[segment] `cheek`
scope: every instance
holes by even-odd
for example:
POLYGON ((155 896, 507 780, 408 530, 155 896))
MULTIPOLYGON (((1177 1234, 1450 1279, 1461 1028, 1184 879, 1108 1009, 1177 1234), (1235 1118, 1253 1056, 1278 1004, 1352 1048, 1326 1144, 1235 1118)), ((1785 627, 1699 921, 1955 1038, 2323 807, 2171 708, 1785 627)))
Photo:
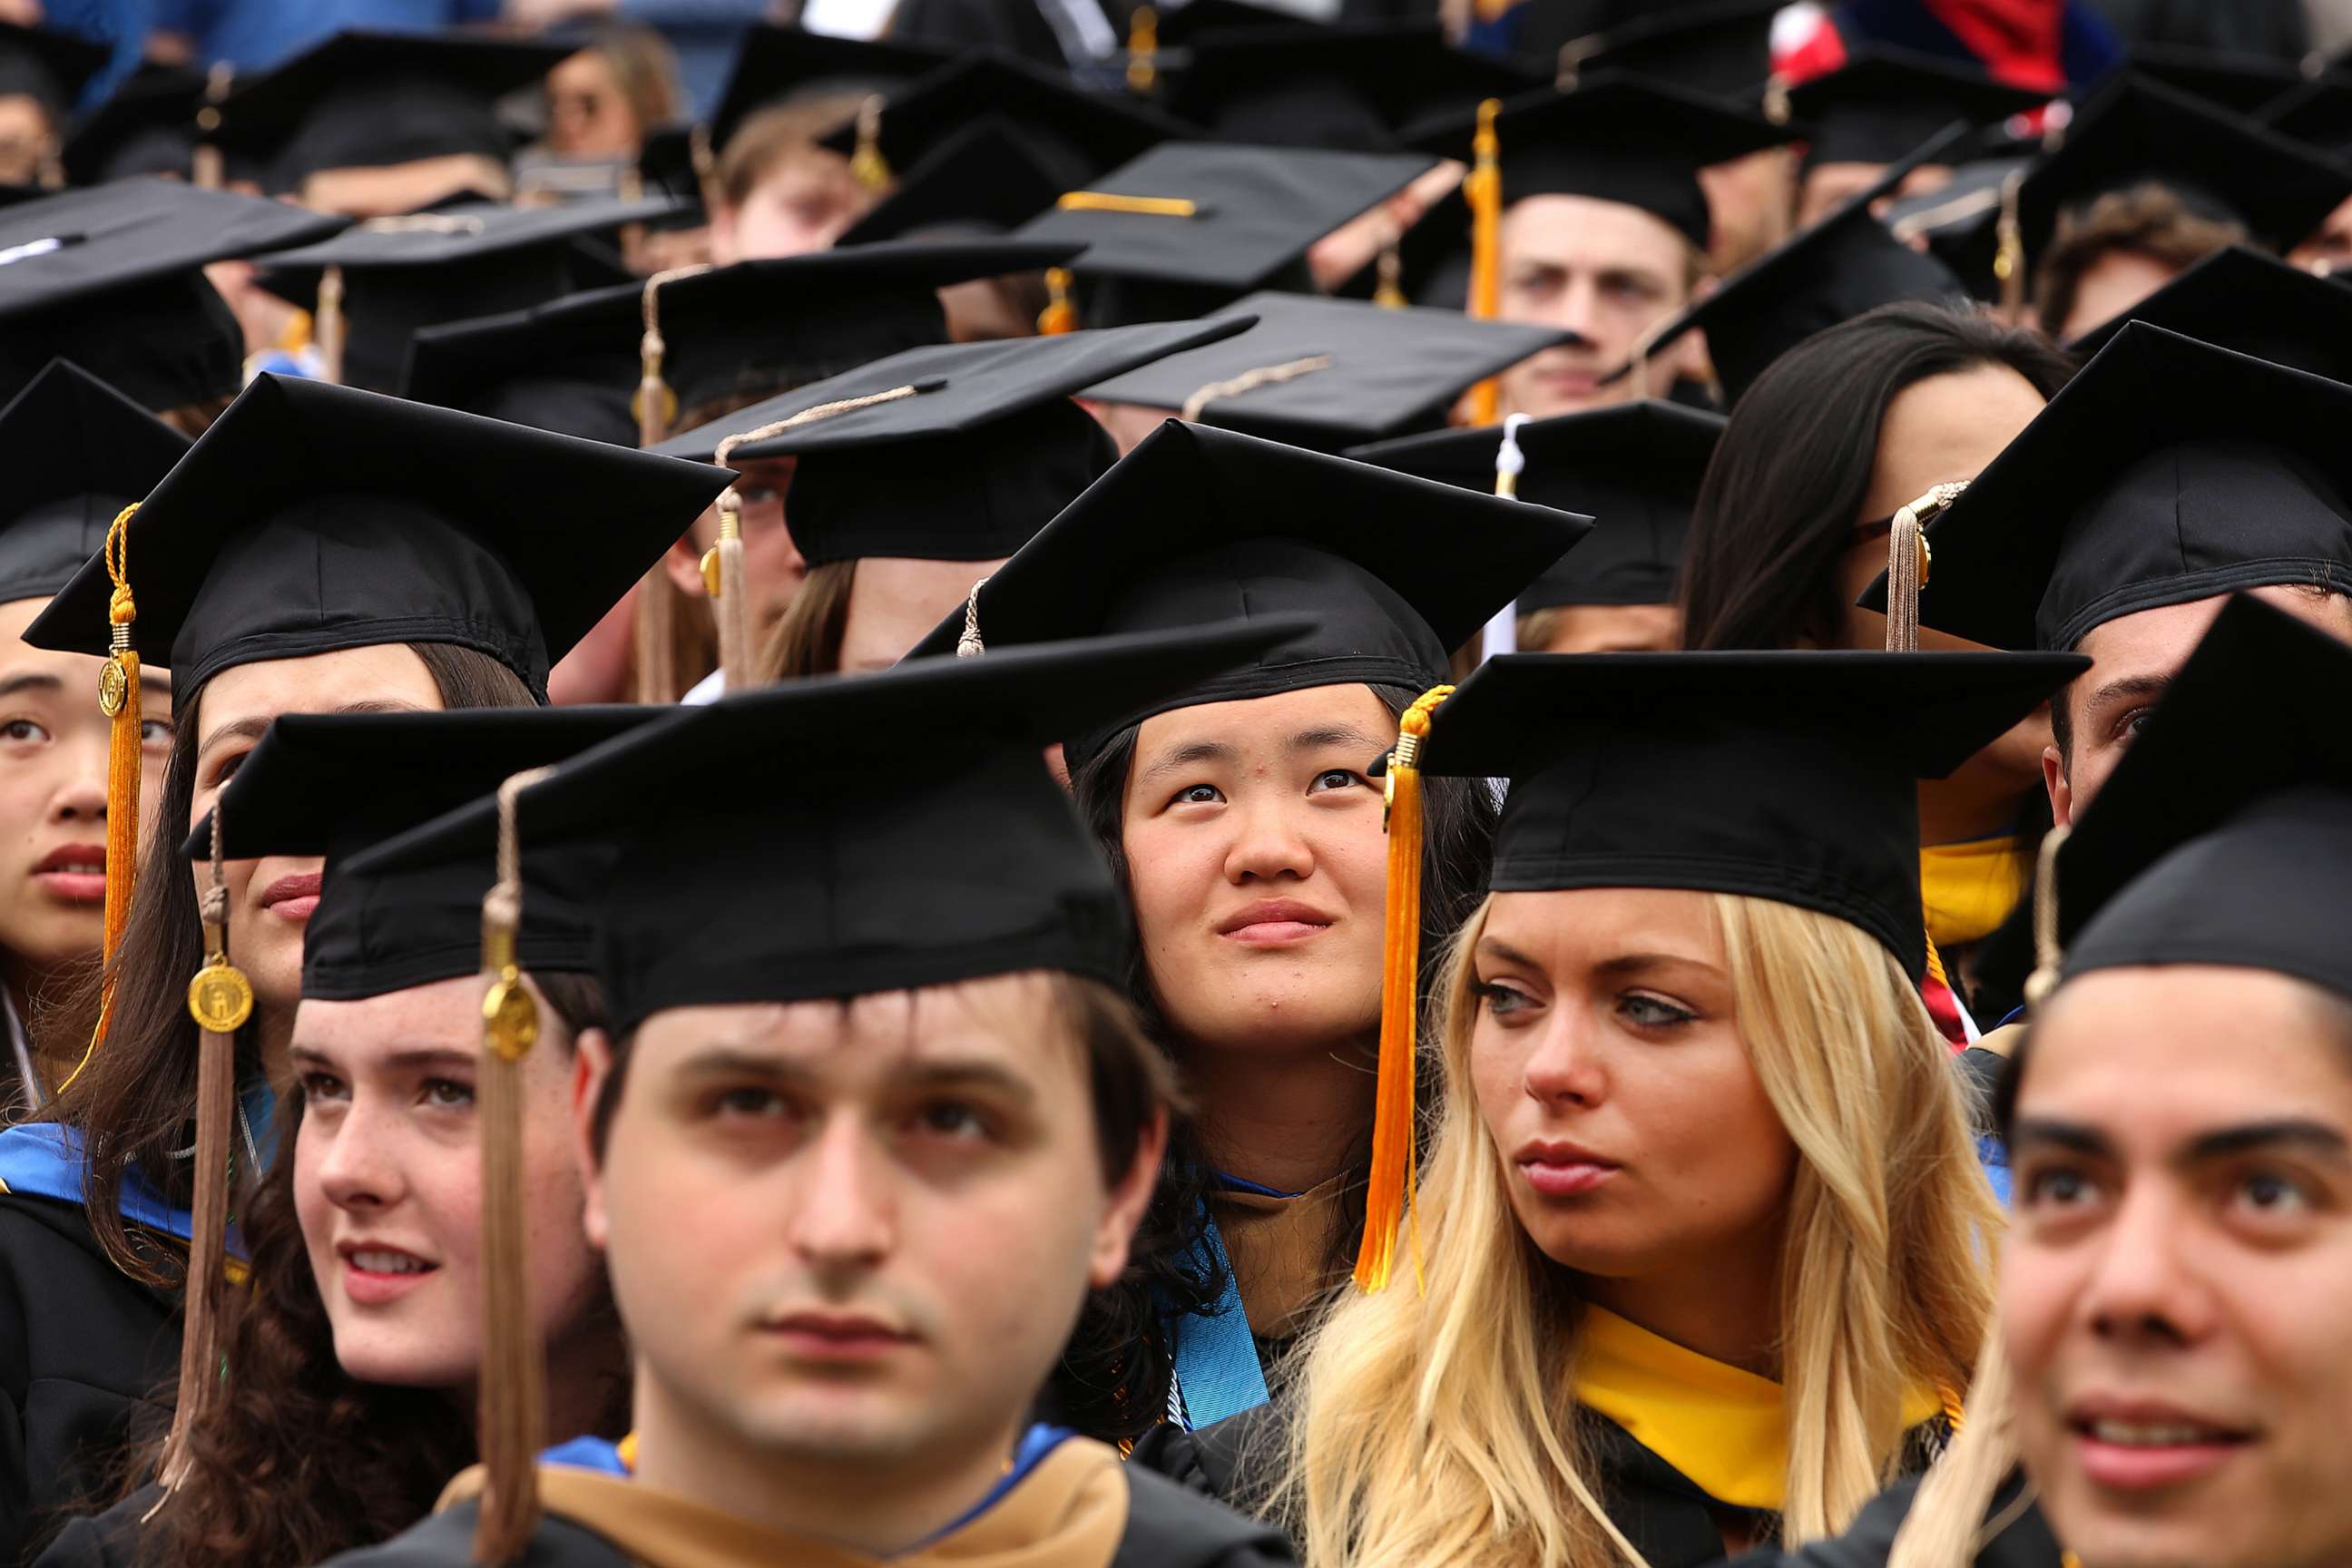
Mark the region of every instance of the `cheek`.
POLYGON ((1507 1126, 1519 1107, 1529 1102, 1524 1090, 1526 1060, 1539 1037, 1537 1030, 1507 1031, 1488 1019, 1482 1007, 1473 1028, 1469 1063, 1472 1086, 1483 1121, 1498 1142, 1508 1142, 1507 1126))
POLYGON ((1635 1127, 1643 1147, 1652 1151, 1660 1170, 1690 1178, 1713 1201, 1750 1213, 1773 1205, 1787 1190, 1797 1158, 1793 1143, 1775 1113, 1739 1040, 1720 1025, 1706 1039, 1629 1052, 1612 1076, 1612 1095, 1635 1127))
POLYGON ((1146 821, 1127 827, 1122 842, 1129 868, 1131 898, 1140 937, 1147 945, 1166 939, 1187 915, 1200 913, 1214 877, 1214 837, 1202 826, 1184 831, 1164 822, 1146 821))
POLYGON ((297 1215, 308 1247, 314 1257, 321 1254, 331 1244, 334 1205, 325 1194, 318 1173, 325 1155, 330 1136, 312 1121, 307 1121, 297 1135, 293 1184, 297 1215))
POLYGON ((2063 1252, 2040 1246, 2023 1235, 2012 1234, 2003 1251, 2000 1284, 2000 1309, 2004 1347, 2021 1384, 2029 1388, 2048 1374, 2060 1341, 2073 1293, 2073 1271, 2063 1252))

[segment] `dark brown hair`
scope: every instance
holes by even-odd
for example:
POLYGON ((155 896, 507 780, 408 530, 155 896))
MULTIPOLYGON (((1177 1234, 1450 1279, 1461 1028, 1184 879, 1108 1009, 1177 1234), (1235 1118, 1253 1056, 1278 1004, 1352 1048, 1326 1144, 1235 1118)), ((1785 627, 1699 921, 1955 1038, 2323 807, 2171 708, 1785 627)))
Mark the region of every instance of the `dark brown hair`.
POLYGON ((2159 184, 2147 183, 2102 195, 2080 211, 2060 214, 2053 239, 2040 259, 2035 274, 2034 313, 2043 331, 2055 337, 2075 308, 2082 280, 2097 260, 2115 253, 2136 254, 2180 271, 2218 250, 2248 240, 2244 228, 2231 219, 2198 214, 2178 193, 2159 184))
POLYGON ((857 563, 853 558, 813 566, 760 652, 755 668, 760 684, 837 672, 850 600, 854 590, 857 563))
MULTIPOLYGON (((463 1391, 362 1383, 343 1373, 298 1216, 292 1175, 305 1102, 299 1087, 286 1098, 275 1160, 254 1194, 243 1229, 250 1249, 251 1280, 225 1339, 223 1386, 214 1417, 189 1431, 189 1472, 173 1497, 142 1526, 142 1560, 192 1568, 292 1568, 387 1540, 428 1513, 449 1479, 477 1458, 472 1411, 463 1391)), ((572 1037, 602 1022, 602 1002, 594 983, 576 974, 545 974, 531 979, 572 1037)), ((600 1416, 598 1434, 616 1437, 627 1424, 627 1391, 624 1378, 600 1416)), ((152 1477, 161 1448, 157 1443, 136 1457, 124 1486, 133 1491, 152 1477)), ((591 1314, 608 1327, 618 1352, 619 1331, 608 1297, 591 1314)))
POLYGON ((1839 646, 1848 605, 1841 590, 1841 565, 1851 548, 1876 466, 1881 426, 1895 396, 1917 382, 1993 364, 2015 370, 2047 400, 2069 379, 2072 362, 2035 334, 2008 328, 1973 310, 1919 302, 1884 306, 1809 338, 1769 366, 1737 405, 1706 471, 1696 501, 1684 560, 1681 591, 1685 647, 1694 649, 1765 649, 1839 646))
MULTIPOLYGON (((167 1201, 184 1206, 193 1195, 187 1165, 172 1154, 192 1144, 196 1087, 197 1032, 187 1011, 185 987, 204 960, 194 879, 179 850, 193 803, 202 686, 175 696, 175 727, 160 798, 142 803, 148 838, 124 931, 108 973, 115 977, 114 1010, 107 1038, 80 1073, 52 1102, 46 1116, 80 1132, 86 1162, 85 1210, 93 1232, 110 1258, 132 1279, 176 1289, 184 1262, 174 1251, 139 1240, 120 1212, 120 1197, 126 1173, 134 1166, 167 1201)), ((453 645, 413 643, 448 710, 529 706, 534 700, 520 677, 487 654, 453 645)), ((238 1036, 237 1069, 240 1081, 260 1069, 250 1024, 238 1036)), ((83 997, 77 1010, 96 1017, 96 998, 83 997)))

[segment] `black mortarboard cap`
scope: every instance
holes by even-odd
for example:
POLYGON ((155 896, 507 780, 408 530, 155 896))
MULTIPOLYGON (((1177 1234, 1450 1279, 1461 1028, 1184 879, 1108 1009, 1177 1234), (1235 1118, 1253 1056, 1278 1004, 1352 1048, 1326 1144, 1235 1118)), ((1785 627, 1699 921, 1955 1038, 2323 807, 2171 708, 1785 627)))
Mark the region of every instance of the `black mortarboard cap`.
MULTIPOLYGON (((1723 416, 1659 400, 1644 400, 1522 424, 1515 436, 1524 461, 1514 492, 1524 501, 1593 517, 1593 532, 1517 596, 1521 612, 1564 605, 1625 605, 1671 603, 1696 497, 1726 421, 1723 416)), ((1501 434, 1490 428, 1449 430, 1360 447, 1346 455, 1359 460, 1471 489, 1492 491, 1501 434)))
POLYGON ((0 603, 54 595, 101 549, 110 522, 123 508, 143 498, 188 448, 188 439, 72 363, 58 360, 45 369, 0 409, 0 469, 10 476, 5 500, 0 501, 0 603))
POLYGON ((1186 48, 1213 35, 1240 31, 1294 29, 1306 24, 1293 12, 1247 3, 1244 0, 1186 0, 1181 5, 1160 8, 1156 29, 1159 41, 1165 47, 1186 48))
POLYGON ((1299 623, 1205 626, 796 682, 721 700, 597 748, 519 795, 517 822, 529 902, 545 857, 601 850, 603 865, 589 883, 602 980, 615 1032, 622 1037, 654 1013, 689 1005, 833 999, 1043 969, 1121 984, 1129 924, 1108 866, 1039 752, 1044 744, 1247 658, 1299 623), (758 775, 758 791, 726 792, 717 815, 674 810, 679 778, 758 775))
POLYGON ((2290 87, 2260 109, 2253 118, 2276 132, 2321 148, 2340 158, 2352 154, 2352 77, 2336 71, 2290 87))
POLYGON ((1720 286, 1649 334, 1644 349, 1655 350, 1692 330, 1702 330, 1727 405, 1734 406, 1772 362, 1807 338, 1881 305, 1906 300, 1963 300, 1969 292, 1960 279, 1941 262, 1896 240, 1872 211, 1873 204, 1899 186, 1911 170, 1956 142, 1963 130, 1955 126, 1888 169, 1870 188, 1725 279, 1720 286))
POLYGON ((782 26, 756 25, 743 33, 728 81, 709 121, 712 146, 722 153, 743 121, 761 109, 789 102, 798 95, 820 93, 891 93, 946 65, 953 57, 949 50, 912 40, 890 38, 872 40, 835 37, 782 26))
POLYGON ((1066 187, 1013 121, 992 115, 977 119, 932 148, 912 169, 902 172, 894 188, 840 236, 837 245, 844 247, 898 238, 1010 232, 1048 210, 1066 187))
POLYGON ((111 53, 110 47, 57 29, 0 23, 0 96, 30 96, 39 100, 61 134, 66 118, 85 84, 107 64, 111 53))
MULTIPOLYGON (((1183 140, 1198 133, 1190 127, 1146 106, 1082 90, 1057 73, 1001 53, 974 52, 919 80, 895 96, 878 114, 877 148, 893 171, 906 171, 973 120, 991 114, 1010 121, 1022 131, 1065 190, 1076 187, 1165 140, 1183 140)), ((823 143, 846 154, 857 149, 857 128, 847 125, 823 139, 823 143)))
POLYGON ((180 68, 152 65, 142 68, 76 124, 62 148, 62 162, 68 181, 79 187, 145 175, 191 176, 198 132, 197 118, 205 99, 206 79, 202 73, 180 68))
POLYGON ((1791 110, 1811 127, 1805 159, 1808 165, 1840 163, 1884 164, 1906 159, 1957 121, 1977 127, 1993 124, 2046 104, 2052 94, 2004 84, 1980 68, 1910 50, 1874 46, 1853 52, 1838 68, 1796 85, 1788 92, 1791 110))
POLYGON ((2140 43, 2130 47, 2124 68, 2241 114, 2252 114, 2304 81, 2306 76, 2297 63, 2270 56, 2199 47, 2140 43))
MULTIPOLYGON (((2352 454, 2343 437, 2352 416, 2352 387, 2136 322, 2126 325, 1927 530, 1933 562, 1918 599, 1921 624, 1994 647, 2072 648, 2092 628, 2124 615, 2263 585, 2342 586, 2352 575, 2352 454)), ((1884 577, 1864 597, 1867 608, 1885 606, 1884 577)))
MULTIPOLYGON (((265 374, 241 395, 153 490, 123 531, 137 611, 131 639, 144 661, 170 668, 184 690, 235 665, 391 643, 443 643, 472 647, 499 660, 543 697, 549 668, 614 605, 727 483, 726 472, 325 384, 265 374)), ((103 655, 108 649, 110 581, 103 561, 92 561, 63 589, 25 635, 37 646, 103 655)))
POLYGON ((1542 64, 1562 78, 1611 70, 1636 73, 1747 106, 1759 103, 1771 71, 1770 35, 1773 20, 1786 0, 1710 0, 1668 5, 1642 0, 1639 5, 1621 7, 1631 18, 1600 32, 1562 37, 1560 22, 1578 26, 1578 8, 1533 6, 1524 23, 1518 47, 1522 53, 1541 53, 1542 64))
POLYGON ((1172 112, 1226 142, 1250 145, 1364 153, 1393 149, 1402 130, 1433 117, 1473 111, 1484 99, 1514 97, 1544 84, 1520 67, 1454 48, 1433 22, 1341 27, 1309 26, 1256 29, 1207 36, 1195 44, 1168 105, 1172 112))
POLYGON ((2125 312, 2067 343, 2067 351, 2080 361, 2093 357, 2131 321, 2140 321, 2221 347, 2339 381, 2352 381, 2352 289, 2245 247, 2232 246, 2203 258, 2125 312))
POLYGON ((1831 914, 1877 938, 1917 980, 1927 962, 1918 860, 1917 780, 1944 777, 2031 712, 2087 662, 2073 656, 1804 651, 1511 655, 1488 661, 1433 713, 1418 763, 1423 773, 1511 779, 1496 844, 1491 887, 1496 892, 1598 888, 1677 889, 1758 897, 1831 914))
POLYGON ((2352 647, 2284 612, 2242 595, 2225 605, 2205 638, 2178 673, 2058 854, 2058 913, 2067 976, 2114 967, 2195 964, 2272 970, 2352 998, 2352 729, 2314 716, 2342 714, 2352 702, 2352 647))
MULTIPOLYGON (((373 874, 354 858, 369 848, 395 847, 407 835, 497 789, 512 773, 554 764, 671 711, 656 705, 281 715, 249 752, 221 795, 222 849, 226 859, 311 855, 326 859, 319 902, 304 931, 301 995, 320 1000, 359 999, 480 972, 483 899, 496 879, 495 823, 485 821, 478 833, 443 836, 440 853, 395 860, 394 868, 373 874)), ((583 973, 592 968, 593 927, 572 878, 572 897, 549 885, 526 888, 517 952, 525 971, 583 973)), ((207 812, 182 847, 186 857, 202 861, 211 854, 213 818, 207 812)))
POLYGON ((386 393, 400 387, 411 337, 423 328, 497 311, 523 310, 563 296, 589 282, 605 281, 572 247, 577 238, 664 216, 673 209, 668 198, 596 197, 553 206, 520 208, 499 203, 467 200, 420 214, 364 221, 323 242, 272 256, 258 285, 304 308, 314 308, 324 272, 331 267, 342 273, 348 335, 341 369, 345 384, 386 393))
POLYGON ((340 230, 345 221, 279 203, 160 181, 135 181, 50 195, 0 210, 0 395, 18 390, 56 357, 68 358, 151 411, 164 411, 237 392, 242 377, 244 335, 229 308, 201 273, 203 265, 308 243, 340 230))
POLYGON ((1092 293, 1083 315, 1090 325, 1186 317, 1222 308, 1242 294, 1303 272, 1301 258, 1315 242, 1400 191, 1433 165, 1428 155, 1245 147, 1197 142, 1162 144, 1062 199, 1059 206, 1023 226, 1022 237, 1083 243, 1087 248, 1072 268, 1092 293), (1191 203, 1189 214, 1099 210, 1086 205, 1106 196, 1191 203))
POLYGON ((723 438, 837 405, 874 400, 736 447, 730 460, 796 458, 788 502, 794 545, 810 564, 875 556, 984 562, 1009 556, 1113 464, 1118 453, 1107 432, 1070 397, 1110 374, 1238 332, 1246 321, 1218 321, 1161 324, 912 350, 727 416, 653 448, 674 456, 707 458, 723 438))
POLYGON ((1232 316, 1257 318, 1250 330, 1209 347, 1174 355, 1087 389, 1089 398, 1166 410, 1216 426, 1324 451, 1442 426, 1455 400, 1470 386, 1569 338, 1569 333, 1546 326, 1474 320, 1454 311, 1420 308, 1386 309, 1365 302, 1269 292, 1249 296, 1230 308, 1232 316), (1186 413, 1196 395, 1222 386, 1229 389, 1186 413))
MULTIPOLYGON (((2172 191, 2191 209, 2216 218, 2242 222, 2255 241, 2280 251, 2305 238, 2352 190, 2352 168, 2230 110, 2141 76, 2118 77, 2084 104, 2067 127, 2063 143, 2035 164, 2020 185, 2017 205, 2021 239, 2028 258, 2038 258, 2054 233, 2061 212, 2084 205, 2100 195, 2152 182, 2172 191)), ((1995 225, 1988 219, 1978 232, 1988 257, 1995 225)))
POLYGON ((348 29, 336 33, 261 75, 241 80, 224 100, 215 140, 224 150, 268 163, 270 190, 293 193, 310 174, 336 168, 381 167, 468 153, 505 162, 512 142, 494 112, 497 99, 538 81, 574 50, 562 44, 457 33, 394 33, 348 29))
MULTIPOLYGON (((1180 707, 1340 684, 1373 683, 1424 689, 1445 679, 1450 653, 1588 532, 1590 519, 1449 487, 1239 434, 1171 421, 1153 432, 978 587, 973 606, 981 639, 989 651, 1075 637, 1159 630, 1241 616, 1311 615, 1316 629, 1272 647, 1250 665, 1123 718, 1126 722, 1180 707)), ((955 651, 966 618, 961 612, 932 631, 910 658, 955 651)), ((1074 763, 1108 737, 1068 735, 1074 763)))
MULTIPOLYGON (((1709 244, 1712 220, 1697 171, 1802 136, 1801 127, 1779 126, 1726 102, 1673 84, 1618 73, 1591 79, 1570 92, 1543 90, 1507 101, 1496 120, 1502 197, 1506 206, 1538 195, 1572 195, 1628 205, 1650 213, 1685 235, 1701 251, 1709 244)), ((1475 114, 1432 126, 1410 139, 1417 148, 1468 162, 1472 159, 1475 114)))
POLYGON ((643 138, 635 168, 644 195, 667 195, 683 205, 681 214, 698 213, 702 198, 702 173, 698 164, 709 155, 704 129, 691 123, 675 123, 648 130, 643 138))
MULTIPOLYGON (((656 291, 666 379, 685 409, 724 397, 773 395, 911 348, 947 342, 947 328, 937 289, 974 279, 1033 269, 1070 258, 1076 247, 974 237, 953 240, 892 242, 749 261, 666 282, 656 291)), ((637 427, 629 405, 640 381, 645 287, 632 284, 570 296, 533 309, 441 324, 415 334, 403 395, 418 400, 634 445, 637 427), (540 422, 555 417, 584 423, 585 429, 540 422)))

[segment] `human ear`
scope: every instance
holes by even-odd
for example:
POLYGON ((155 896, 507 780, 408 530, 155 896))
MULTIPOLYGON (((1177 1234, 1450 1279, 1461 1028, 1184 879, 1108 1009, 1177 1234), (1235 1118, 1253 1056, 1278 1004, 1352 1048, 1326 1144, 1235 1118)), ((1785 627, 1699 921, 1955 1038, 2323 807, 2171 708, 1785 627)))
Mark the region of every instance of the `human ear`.
POLYGON ((602 1163, 596 1148, 595 1112, 613 1066, 610 1041, 603 1029, 592 1028, 581 1032, 575 1046, 572 1106, 573 1152, 583 1190, 583 1229, 591 1245, 601 1250, 606 1246, 608 1230, 602 1197, 602 1163))
POLYGON ((1098 1290, 1115 1283, 1127 1266, 1132 1239, 1157 1187, 1168 1139, 1168 1114, 1164 1107, 1157 1110, 1139 1135, 1135 1152, 1126 1172, 1108 1194, 1097 1228, 1089 1264, 1088 1281, 1091 1288, 1098 1290))
POLYGON ((2042 767, 2054 825, 2061 826, 2071 826, 2072 792, 2063 754, 2055 744, 2045 746, 2042 755, 2042 767))

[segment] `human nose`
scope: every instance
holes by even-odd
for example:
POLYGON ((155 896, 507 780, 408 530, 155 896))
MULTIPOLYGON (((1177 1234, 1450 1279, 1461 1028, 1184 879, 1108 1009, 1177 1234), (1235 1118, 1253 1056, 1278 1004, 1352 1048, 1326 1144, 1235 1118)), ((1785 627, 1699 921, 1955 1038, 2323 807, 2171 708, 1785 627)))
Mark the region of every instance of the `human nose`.
POLYGON ((2189 1343, 2204 1334, 2213 1317, 2210 1285, 2191 1260, 2194 1218, 2160 1182, 2144 1182, 2126 1190, 2112 1223, 2105 1227, 2080 1299, 2079 1319, 2099 1338, 2120 1345, 2189 1343))
POLYGON ((838 1273, 870 1268, 889 1253, 894 1237, 895 1215, 887 1164, 866 1131, 846 1118, 837 1118, 821 1131, 808 1152, 805 1179, 793 1205, 791 1223, 793 1245, 814 1270, 838 1273))
POLYGON ((72 744, 68 774, 62 782, 51 803, 51 821, 60 823, 84 822, 102 823, 106 817, 109 742, 103 735, 77 741, 72 744))
POLYGON ((327 1133, 329 1144, 318 1165, 318 1178, 326 1198, 345 1211, 383 1209, 394 1205, 404 1193, 404 1184, 395 1154, 393 1117, 373 1106, 369 1097, 358 1094, 327 1133))
POLYGON ((1236 885, 1286 877, 1303 879, 1313 875, 1317 865, 1314 848, 1296 820, 1297 804, 1272 797, 1271 792, 1254 792, 1255 797, 1245 804, 1238 802, 1228 817, 1235 832, 1224 866, 1229 881, 1236 885))
POLYGON ((1526 1060, 1522 1077, 1527 1094, 1540 1104, 1591 1109, 1606 1098, 1608 1079, 1595 1029, 1581 1009, 1555 1001, 1541 1026, 1542 1031, 1526 1060))

